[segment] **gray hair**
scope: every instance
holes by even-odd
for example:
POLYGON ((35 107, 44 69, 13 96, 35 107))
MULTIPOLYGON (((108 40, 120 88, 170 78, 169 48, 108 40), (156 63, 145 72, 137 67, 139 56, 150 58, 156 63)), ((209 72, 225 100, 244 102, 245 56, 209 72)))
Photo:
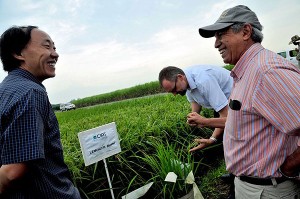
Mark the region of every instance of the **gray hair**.
POLYGON ((169 66, 164 68, 160 71, 159 76, 159 80, 161 87, 162 85, 162 81, 165 80, 171 81, 175 81, 178 74, 185 75, 182 69, 179 68, 174 66, 169 66))
MULTIPOLYGON (((251 24, 253 30, 251 35, 251 39, 256 43, 261 43, 263 39, 263 33, 261 31, 251 24)), ((240 32, 246 23, 235 23, 235 24, 231 26, 231 30, 232 29, 234 33, 236 33, 240 32)))

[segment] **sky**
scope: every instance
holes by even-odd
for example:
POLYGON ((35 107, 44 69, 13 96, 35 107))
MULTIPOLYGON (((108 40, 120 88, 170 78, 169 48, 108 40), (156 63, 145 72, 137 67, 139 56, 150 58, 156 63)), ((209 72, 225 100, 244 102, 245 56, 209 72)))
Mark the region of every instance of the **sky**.
MULTIPOLYGON (((73 100, 110 92, 158 80, 159 71, 165 66, 176 66, 183 69, 191 65, 206 64, 221 66, 225 65, 218 51, 214 47, 214 38, 202 38, 197 31, 201 27, 213 24, 225 9, 241 4, 247 6, 256 13, 263 27, 264 38, 262 45, 266 48, 276 52, 287 49, 292 49, 296 47, 288 44, 292 36, 296 34, 300 35, 299 17, 300 13, 300 0, 216 0, 212 1, 202 0, 0 0, 0 34, 13 25, 36 25, 42 30, 48 33, 55 43, 59 57, 56 67, 56 77, 43 81, 52 104, 64 103, 73 100)), ((7 74, 2 68, 2 63, 0 63, 0 83, 7 74)))

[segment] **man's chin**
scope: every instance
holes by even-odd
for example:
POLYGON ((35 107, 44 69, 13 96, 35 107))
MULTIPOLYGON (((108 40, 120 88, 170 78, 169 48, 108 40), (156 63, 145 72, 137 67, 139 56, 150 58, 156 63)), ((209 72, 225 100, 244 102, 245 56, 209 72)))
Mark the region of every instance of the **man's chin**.
POLYGON ((53 74, 49 74, 46 76, 39 78, 38 78, 42 83, 44 80, 48 80, 47 79, 55 77, 56 74, 54 72, 53 74))
POLYGON ((52 75, 51 73, 48 77, 48 78, 52 78, 56 76, 56 74, 54 72, 52 75))
POLYGON ((184 96, 186 94, 186 90, 181 91, 176 93, 182 96, 184 96))

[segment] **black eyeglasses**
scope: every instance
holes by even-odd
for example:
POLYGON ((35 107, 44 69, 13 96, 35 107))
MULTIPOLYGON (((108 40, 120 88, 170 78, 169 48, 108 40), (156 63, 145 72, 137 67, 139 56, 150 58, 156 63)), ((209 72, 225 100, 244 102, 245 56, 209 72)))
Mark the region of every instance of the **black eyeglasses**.
POLYGON ((174 87, 171 91, 171 93, 177 93, 177 85, 176 87, 177 79, 177 75, 176 77, 174 87))

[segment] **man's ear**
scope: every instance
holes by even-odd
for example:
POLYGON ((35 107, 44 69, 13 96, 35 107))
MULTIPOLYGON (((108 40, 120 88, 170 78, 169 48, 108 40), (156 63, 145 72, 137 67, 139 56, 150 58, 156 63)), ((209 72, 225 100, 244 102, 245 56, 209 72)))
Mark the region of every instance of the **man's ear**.
POLYGON ((22 54, 23 53, 18 54, 14 53, 13 55, 16 59, 20 60, 24 60, 24 58, 22 54))
POLYGON ((243 36, 245 40, 247 40, 252 37, 251 36, 253 30, 251 25, 249 24, 245 24, 243 28, 243 36))
POLYGON ((181 79, 185 76, 181 74, 177 74, 177 77, 181 79))

